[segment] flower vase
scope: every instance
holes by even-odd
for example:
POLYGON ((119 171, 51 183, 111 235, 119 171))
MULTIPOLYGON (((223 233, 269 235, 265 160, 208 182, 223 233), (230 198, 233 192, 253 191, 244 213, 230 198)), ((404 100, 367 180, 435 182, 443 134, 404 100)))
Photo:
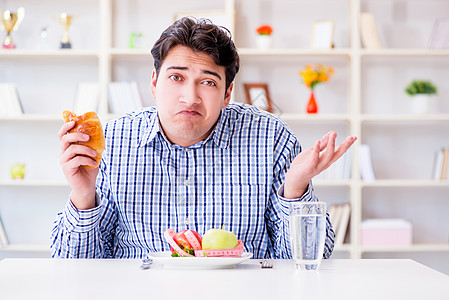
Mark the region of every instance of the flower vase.
POLYGON ((312 89, 309 100, 307 104, 306 109, 307 113, 311 114, 314 113, 318 113, 318 106, 316 101, 315 98, 313 90, 312 89))
POLYGON ((257 38, 256 43, 257 41, 257 47, 260 49, 266 49, 271 48, 272 43, 272 39, 271 36, 267 35, 258 35, 257 38))
POLYGON ((411 104, 411 108, 413 113, 416 114, 424 114, 429 113, 430 97, 429 95, 425 94, 418 94, 413 96, 412 95, 411 104))

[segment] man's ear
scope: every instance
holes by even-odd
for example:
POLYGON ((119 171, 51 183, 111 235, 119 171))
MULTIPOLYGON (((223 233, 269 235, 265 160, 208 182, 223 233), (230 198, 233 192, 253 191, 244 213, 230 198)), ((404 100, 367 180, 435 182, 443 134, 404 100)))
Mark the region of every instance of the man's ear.
POLYGON ((233 87, 233 82, 232 82, 226 91, 225 95, 224 100, 223 108, 225 108, 229 105, 231 97, 231 95, 233 87))
POLYGON ((156 70, 153 70, 152 74, 150 90, 151 90, 151 93, 154 99, 156 99, 156 91, 157 75, 156 70))

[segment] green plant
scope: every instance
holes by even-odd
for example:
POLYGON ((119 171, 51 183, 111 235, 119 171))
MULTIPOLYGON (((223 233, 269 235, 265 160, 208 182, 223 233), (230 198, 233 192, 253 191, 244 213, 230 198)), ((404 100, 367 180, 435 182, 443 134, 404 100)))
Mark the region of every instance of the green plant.
POLYGON ((429 81, 419 80, 414 80, 409 84, 408 84, 405 90, 405 91, 409 96, 413 96, 419 94, 436 94, 437 92, 437 88, 434 84, 429 81))

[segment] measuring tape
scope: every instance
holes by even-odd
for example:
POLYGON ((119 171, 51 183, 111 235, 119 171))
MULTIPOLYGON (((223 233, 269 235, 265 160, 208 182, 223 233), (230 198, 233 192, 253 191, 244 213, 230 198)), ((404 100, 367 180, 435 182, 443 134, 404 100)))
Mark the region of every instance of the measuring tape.
POLYGON ((200 257, 241 257, 243 253, 243 244, 241 240, 239 240, 237 246, 233 248, 229 249, 223 249, 203 250, 195 250, 195 256, 200 257))

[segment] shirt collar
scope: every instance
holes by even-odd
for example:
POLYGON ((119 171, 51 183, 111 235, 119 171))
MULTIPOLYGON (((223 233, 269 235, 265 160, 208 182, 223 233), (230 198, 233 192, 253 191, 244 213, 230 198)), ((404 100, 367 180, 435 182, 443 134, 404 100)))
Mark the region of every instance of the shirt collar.
POLYGON ((215 133, 213 138, 216 145, 221 148, 223 149, 227 149, 229 145, 230 140, 232 133, 232 128, 234 124, 230 124, 229 119, 230 121, 229 114, 231 113, 229 109, 223 108, 221 112, 220 117, 217 123, 216 127, 214 131, 215 133))
POLYGON ((144 146, 152 141, 156 136, 159 131, 160 133, 160 127, 158 119, 158 115, 156 110, 154 107, 154 113, 150 113, 148 118, 145 118, 146 124, 146 126, 145 131, 141 138, 139 142, 138 147, 140 147, 144 146))
MULTIPOLYGON (((229 112, 225 107, 221 112, 219 119, 214 129, 208 137, 204 140, 190 147, 197 147, 206 143, 210 139, 212 138, 216 145, 221 148, 226 149, 229 145, 231 135, 230 128, 233 124, 229 124, 229 112)), ((150 114, 149 118, 146 119, 146 127, 147 129, 143 135, 139 142, 138 147, 141 147, 152 142, 155 138, 159 132, 163 137, 165 136, 162 131, 160 125, 157 110, 156 113, 150 114)))

